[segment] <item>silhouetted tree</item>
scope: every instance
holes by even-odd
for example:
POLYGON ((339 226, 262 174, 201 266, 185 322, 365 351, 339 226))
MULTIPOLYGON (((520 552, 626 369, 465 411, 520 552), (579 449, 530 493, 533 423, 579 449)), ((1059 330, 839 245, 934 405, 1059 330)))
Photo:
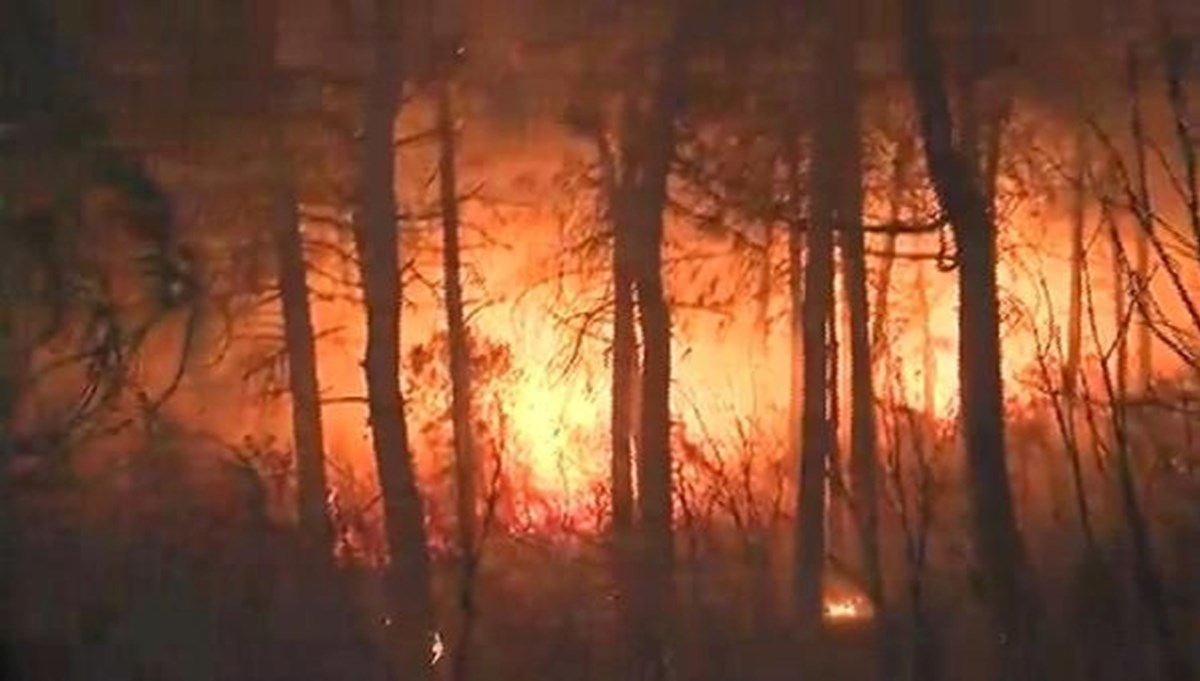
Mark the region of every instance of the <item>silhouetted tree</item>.
MULTIPOLYGON (((978 569, 982 572, 986 599, 996 631, 998 678, 1034 679, 1030 635, 1031 604, 1024 584, 1026 577, 1021 539, 1018 533, 1007 472, 1001 368, 999 303, 996 283, 997 229, 981 164, 973 120, 956 127, 951 114, 940 51, 932 30, 928 0, 904 0, 902 6, 904 56, 919 116, 926 161, 938 199, 953 226, 959 265, 959 377, 962 415, 978 569)), ((980 77, 978 63, 971 68, 980 77)))
POLYGON ((400 248, 397 207, 394 129, 405 74, 401 60, 400 39, 405 11, 398 0, 376 0, 370 30, 371 63, 363 103, 360 191, 361 209, 354 228, 367 320, 365 369, 370 427, 382 497, 388 550, 386 593, 390 606, 389 643, 393 677, 401 680, 429 678, 433 615, 430 591, 430 571, 422 500, 417 486, 400 385, 400 248))

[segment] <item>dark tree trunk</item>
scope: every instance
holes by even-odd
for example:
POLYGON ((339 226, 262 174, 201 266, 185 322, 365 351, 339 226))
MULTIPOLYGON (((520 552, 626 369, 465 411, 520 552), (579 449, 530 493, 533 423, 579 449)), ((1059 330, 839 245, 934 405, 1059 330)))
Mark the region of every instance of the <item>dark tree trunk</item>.
POLYGON ((672 606, 674 559, 670 394, 671 372, 671 319, 665 292, 663 270, 664 220, 669 172, 675 151, 676 121, 682 106, 687 14, 680 8, 663 52, 649 108, 630 145, 625 145, 626 158, 636 159, 623 181, 627 183, 628 215, 635 252, 632 271, 640 317, 643 350, 640 398, 640 436, 638 444, 638 494, 645 608, 644 678, 658 680, 666 678, 670 629, 668 620, 672 606))
POLYGON ((273 227, 283 319, 288 372, 288 382, 291 398, 293 444, 296 458, 300 528, 315 567, 329 566, 332 547, 332 530, 326 504, 327 489, 322 415, 319 390, 317 356, 301 230, 289 159, 286 150, 279 149, 276 192, 277 224, 273 227))
POLYGON ((1076 510, 1086 549, 1091 555, 1096 549, 1087 489, 1085 482, 1078 436, 1079 412, 1077 400, 1082 360, 1083 294, 1083 282, 1085 274, 1085 241, 1090 163, 1087 152, 1086 134, 1082 130, 1077 133, 1076 146, 1076 169, 1070 240, 1070 267, 1066 358, 1064 363, 1062 381, 1062 427, 1072 482, 1076 510))
POLYGON ((275 196, 275 223, 272 227, 282 314, 291 403, 292 429, 297 475, 297 506, 301 533, 305 542, 305 558, 311 561, 315 587, 323 586, 332 568, 333 530, 326 503, 328 492, 316 342, 310 302, 303 234, 298 205, 294 160, 285 139, 291 113, 291 82, 287 73, 276 65, 275 56, 279 38, 277 26, 280 9, 278 0, 266 0, 258 8, 261 13, 257 19, 268 39, 261 48, 258 71, 264 75, 268 105, 273 114, 268 135, 273 156, 272 179, 275 196))
POLYGON ((833 234, 841 206, 843 139, 839 118, 851 107, 844 97, 845 87, 829 87, 836 82, 838 66, 848 46, 853 57, 853 44, 842 40, 828 16, 816 27, 820 64, 812 84, 818 106, 812 152, 811 193, 807 241, 807 259, 804 275, 803 324, 803 398, 797 510, 794 601, 806 676, 820 674, 826 535, 826 470, 830 463, 835 435, 829 413, 838 406, 830 404, 830 353, 827 336, 834 294, 833 234))
POLYGON ((610 478, 612 499, 612 519, 615 538, 622 542, 633 526, 634 504, 632 466, 634 437, 635 382, 638 377, 637 347, 633 267, 636 251, 632 250, 633 236, 630 232, 623 182, 627 174, 618 172, 617 161, 602 131, 597 131, 597 145, 603 181, 603 188, 612 234, 611 274, 613 283, 614 310, 612 354, 611 420, 610 424, 611 450, 610 478))
POLYGON ((356 223, 355 235, 367 316, 367 334, 365 366, 370 427, 383 500, 385 532, 388 544, 387 593, 390 614, 389 653, 392 677, 407 681, 428 678, 432 619, 430 576, 422 500, 418 490, 407 434, 404 406, 400 388, 400 268, 393 131, 399 105, 403 75, 399 50, 400 14, 399 1, 376 0, 372 63, 364 104, 361 182, 362 213, 356 223))
MULTIPOLYGON (((877 479, 877 441, 874 396, 874 376, 864 227, 862 217, 862 164, 856 75, 851 61, 838 77, 850 94, 846 97, 849 107, 840 118, 846 121, 844 182, 842 207, 842 249, 844 261, 844 283, 849 314, 851 390, 850 438, 851 505, 859 536, 859 548, 868 591, 879 623, 886 623, 889 618, 884 597, 879 545, 879 509, 877 479)), ((895 665, 892 656, 884 653, 891 650, 886 630, 878 628, 876 637, 879 654, 879 673, 883 679, 895 665)))
MULTIPOLYGON (((594 132, 602 181, 602 196, 612 234, 611 270, 614 301, 610 438, 610 483, 612 508, 611 555, 618 594, 620 630, 630 637, 620 651, 626 654, 636 649, 639 635, 636 574, 632 548, 635 509, 633 485, 633 467, 634 445, 637 435, 635 416, 638 405, 635 398, 640 371, 637 356, 634 277, 636 251, 632 249, 634 241, 629 221, 627 187, 622 183, 629 174, 629 167, 618 168, 618 162, 604 130, 597 126, 594 132)), ((631 102, 627 100, 623 105, 621 137, 632 131, 631 102)), ((631 660, 625 657, 621 664, 626 673, 632 673, 631 660)))
POLYGON ((1067 352, 1063 370, 1063 395, 1070 417, 1070 428, 1074 427, 1075 398, 1079 377, 1082 353, 1083 283, 1084 259, 1086 255, 1084 247, 1087 203, 1087 178, 1090 164, 1086 148, 1086 134, 1081 130, 1076 136, 1076 172, 1074 178, 1072 216, 1070 239, 1070 257, 1067 339, 1067 352))
POLYGON ((976 559, 984 584, 984 595, 996 628, 999 679, 1038 679, 1031 657, 1029 596, 1023 587, 1024 565, 1021 542, 1015 520, 1006 463, 1000 340, 1000 320, 996 281, 997 233, 987 195, 980 183, 974 146, 964 151, 956 145, 939 50, 931 31, 927 0, 904 0, 903 11, 905 57, 918 109, 926 159, 938 198, 953 224, 958 251, 960 305, 959 310, 960 395, 974 527, 976 559))
POLYGON ((443 225, 443 273, 448 336, 451 389, 451 404, 458 527, 462 566, 459 588, 459 605, 462 617, 462 627, 455 645, 454 678, 459 681, 469 678, 471 637, 475 622, 474 583, 479 558, 478 511, 477 481, 479 477, 472 432, 472 396, 469 333, 465 321, 461 275, 460 218, 457 185, 457 146, 451 85, 447 76, 437 82, 437 121, 440 144, 439 165, 440 206, 443 225))
POLYGON ((633 278, 630 271, 628 236, 615 235, 613 272, 614 284, 614 320, 612 386, 612 461, 611 466, 614 528, 619 532, 626 532, 632 527, 634 506, 632 469, 634 434, 634 385, 638 377, 637 345, 633 278))
POLYGON ((471 426, 472 414, 468 332, 464 318, 460 255, 460 225, 456 173, 456 142, 450 86, 446 81, 438 84, 438 124, 440 143, 439 171, 441 212, 443 223, 443 269, 449 350, 453 436, 457 492, 457 508, 461 549, 466 557, 472 556, 475 551, 477 515, 477 466, 475 461, 471 426))
POLYGON ((806 247, 799 151, 798 132, 788 129, 784 134, 785 161, 788 186, 788 285, 790 309, 790 383, 788 411, 789 433, 789 468, 798 467, 803 447, 801 422, 804 397, 804 256, 806 247))

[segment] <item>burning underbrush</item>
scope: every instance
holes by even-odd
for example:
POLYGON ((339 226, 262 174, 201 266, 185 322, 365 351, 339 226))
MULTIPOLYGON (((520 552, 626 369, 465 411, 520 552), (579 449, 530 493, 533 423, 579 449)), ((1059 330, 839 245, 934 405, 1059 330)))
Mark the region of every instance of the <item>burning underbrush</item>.
MULTIPOLYGON (((139 420, 116 440, 43 477, 41 487, 27 486, 17 541, 20 625, 30 638, 62 642, 70 665, 97 671, 87 678, 127 678, 133 668, 164 670, 171 678, 215 678, 252 669, 256 679, 377 677, 384 638, 383 540, 378 487, 360 449, 332 451, 330 509, 340 536, 338 576, 319 593, 304 585, 307 560, 295 527, 293 461, 286 445, 270 436, 270 409, 241 425, 257 435, 223 441, 202 424, 229 418, 217 404, 206 419, 185 399, 172 410, 139 420), (311 622, 314 600, 327 616, 311 622)), ((426 509, 446 670, 468 658, 480 679, 618 679, 629 633, 609 539, 604 410, 599 399, 574 405, 575 413, 594 409, 595 420, 563 424, 552 401, 537 410, 521 404, 520 390, 532 380, 507 342, 474 337, 475 441, 482 454, 480 515, 485 518, 477 571, 465 585, 455 533, 444 337, 436 334, 404 355, 412 432, 426 509), (468 621, 473 632, 467 654, 458 645, 468 621)), ((690 678, 777 678, 795 662, 789 602, 794 506, 793 468, 777 416, 765 409, 758 419, 692 407, 684 400, 674 426, 677 662, 690 678)), ((941 646, 944 660, 969 660, 981 649, 985 628, 969 551, 969 515, 955 423, 885 399, 880 404, 883 563, 894 636, 914 636, 941 646)), ((1052 392, 1035 372, 1025 401, 1014 402, 1011 421, 1014 492, 1039 581, 1048 592, 1046 626, 1065 636, 1084 609, 1100 611, 1109 624, 1082 633, 1102 638, 1135 616, 1134 597, 1115 575, 1130 565, 1119 495, 1108 483, 1118 455, 1100 425, 1112 417, 1111 407, 1092 405, 1095 431, 1076 442, 1087 469, 1086 491, 1100 563, 1075 544, 1080 520, 1052 392)), ((1134 450, 1154 454, 1136 461, 1172 594, 1192 599, 1197 542, 1194 425, 1185 415, 1143 400, 1127 414, 1134 450)), ((875 613, 861 573, 856 526, 840 463, 832 472, 825 612, 839 673, 849 677, 869 664, 875 613)), ((1188 386, 1163 382, 1153 394, 1165 404, 1181 404, 1188 386)))

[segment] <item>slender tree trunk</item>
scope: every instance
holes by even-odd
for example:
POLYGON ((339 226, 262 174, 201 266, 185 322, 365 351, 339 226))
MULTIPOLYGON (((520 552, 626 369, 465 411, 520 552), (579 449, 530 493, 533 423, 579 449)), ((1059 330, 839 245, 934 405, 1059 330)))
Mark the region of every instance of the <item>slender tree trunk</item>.
POLYGON ((763 248, 763 261, 760 269, 757 296, 758 309, 756 322, 758 326, 759 337, 761 344, 760 348, 765 357, 769 344, 770 332, 770 316, 771 298, 773 287, 773 276, 772 257, 775 232, 774 224, 769 221, 764 225, 763 248))
POLYGON ((1067 355, 1063 370, 1063 393, 1069 413, 1069 420, 1073 429, 1074 402, 1081 364, 1082 346, 1083 284, 1084 233, 1086 227, 1087 177, 1089 162, 1086 147, 1086 134, 1082 130, 1077 134, 1076 147, 1076 171, 1070 242, 1070 269, 1067 336, 1067 355))
POLYGON ((326 504, 328 492, 325 465, 323 426, 319 389, 316 344, 310 305, 306 262, 304 257, 301 227, 292 181, 291 165, 286 150, 278 149, 276 186, 277 222, 273 228, 283 317, 289 388, 291 396, 293 444, 296 458, 300 528, 315 568, 331 568, 332 530, 326 504))
POLYGON ((297 507, 304 554, 304 565, 300 566, 312 619, 321 619, 327 612, 332 591, 334 534, 327 503, 328 490, 316 343, 307 276, 303 228, 299 214, 294 161, 286 140, 286 129, 289 123, 291 91, 288 75, 275 64, 279 2, 263 2, 258 21, 269 27, 266 34, 272 38, 260 55, 266 95, 273 114, 267 133, 273 157, 272 180, 275 197, 275 222, 272 226, 283 324, 291 407, 292 431, 297 477, 297 507))
POLYGON ((1070 245, 1070 269, 1067 340, 1067 354, 1063 369, 1062 421, 1076 508, 1087 551, 1091 553, 1096 549, 1092 526, 1088 495, 1081 460, 1079 429, 1078 391, 1080 380, 1082 356, 1083 296, 1083 279, 1085 275, 1085 240, 1090 160, 1087 151, 1086 133, 1082 130, 1077 133, 1076 148, 1076 169, 1070 245))
POLYGON ((617 162, 602 131, 597 131, 597 147, 600 160, 604 193, 613 235, 611 262, 614 304, 612 359, 611 420, 610 425, 611 447, 610 477, 614 534, 619 541, 633 527, 634 505, 632 466, 634 431, 633 415, 634 405, 634 384, 637 377, 637 348, 634 289, 632 241, 627 217, 622 184, 624 174, 618 177, 617 162))
POLYGON ((361 183, 362 213, 354 229, 366 309, 367 331, 365 366, 370 427, 383 500, 385 533, 388 545, 387 587, 391 672, 392 678, 413 681, 429 677, 430 643, 433 618, 423 504, 416 482, 400 386, 400 247, 395 189, 396 179, 393 135, 403 80, 399 44, 401 10, 394 0, 377 0, 372 40, 372 66, 364 102, 361 183))
POLYGON ((448 335, 452 409, 453 441, 455 462, 460 549, 467 558, 474 554, 477 535, 477 473, 472 434, 472 399, 468 331, 464 317, 461 271, 460 224, 456 172, 456 141, 450 84, 443 80, 438 83, 437 101, 440 147, 439 170, 441 212, 443 223, 443 271, 448 335))
POLYGON ((788 187, 788 287, 790 303, 790 386, 788 412, 790 457, 789 466, 798 469, 803 449, 801 421, 804 399, 804 259, 806 247, 804 221, 798 133, 790 128, 785 131, 784 148, 788 187))
POLYGON ((436 89, 439 144, 439 182, 440 206, 443 225, 443 279, 448 338, 451 387, 451 406, 458 529, 462 565, 458 592, 462 623, 460 635, 455 643, 454 672, 455 681, 463 681, 469 677, 470 639, 475 620, 474 583, 479 558, 477 504, 477 483, 479 476, 472 431, 472 397, 469 332, 465 322, 461 274, 460 219, 457 183, 457 142, 455 130, 452 85, 447 75, 437 80, 436 89))
POLYGON ((632 469, 634 436, 635 382, 638 378, 637 344, 633 279, 629 268, 628 235, 616 236, 614 271, 614 315, 612 422, 612 455, 611 470, 613 490, 613 522, 617 531, 627 531, 632 527, 634 502, 632 469))
MULTIPOLYGON (((874 376, 866 259, 865 233, 862 217, 862 171, 857 82, 852 61, 842 69, 838 79, 850 92, 846 99, 851 108, 841 113, 846 122, 844 187, 841 211, 843 216, 842 247, 844 262, 844 285, 849 314, 850 369, 851 373, 850 460, 853 511, 859 536, 859 547, 870 598, 875 609, 877 622, 886 622, 889 618, 884 597, 879 545, 879 510, 877 476, 877 440, 874 395, 874 376)), ((884 654, 890 649, 886 630, 878 629, 879 675, 882 679, 895 667, 890 655, 884 654)), ((843 35, 843 39, 851 40, 853 36, 843 35)))
POLYGON ((827 387, 827 416, 831 438, 830 448, 827 455, 825 486, 825 554, 843 556, 844 544, 850 537, 848 532, 850 505, 849 493, 843 448, 844 433, 843 429, 844 394, 841 367, 843 360, 843 345, 841 341, 839 308, 838 273, 837 251, 840 235, 835 232, 840 228, 840 224, 835 224, 833 278, 833 292, 829 309, 825 342, 828 364, 826 381, 827 387))
POLYGON ((918 317, 921 321, 921 365, 922 385, 921 394, 923 418, 921 422, 922 436, 927 443, 933 439, 928 424, 932 424, 937 415, 937 358, 932 326, 932 306, 929 299, 927 276, 928 264, 918 261, 915 282, 917 301, 918 317))
MULTIPOLYGON (((614 312, 612 348, 610 446, 610 483, 612 499, 611 556, 618 593, 618 610, 621 631, 630 637, 620 651, 627 655, 637 647, 627 644, 638 640, 637 586, 631 549, 634 521, 633 467, 634 443, 637 438, 635 416, 639 407, 636 400, 636 386, 639 375, 637 352, 634 279, 635 251, 631 250, 633 238, 629 221, 625 180, 630 174, 627 166, 618 171, 618 162, 604 130, 598 128, 594 134, 601 171, 602 189, 612 235, 611 272, 613 284, 614 312)), ((628 98, 623 104, 620 136, 628 135, 633 124, 631 102, 628 98)), ((628 657, 621 661, 624 673, 632 673, 628 657)))
POLYGON ((826 469, 829 464, 836 434, 829 420, 829 352, 827 334, 834 293, 833 232, 839 218, 840 146, 837 117, 844 114, 848 107, 841 87, 834 87, 838 62, 846 56, 843 48, 849 41, 842 40, 829 19, 817 28, 821 63, 812 84, 819 107, 812 154, 812 188, 807 237, 807 260, 804 273, 803 330, 803 390, 804 400, 801 422, 802 451, 800 461, 797 509, 794 603, 806 675, 820 674, 826 535, 826 469))
POLYGON ((905 55, 920 119, 926 157, 938 198, 954 226, 959 258, 959 334, 960 394, 974 525, 976 561, 984 579, 985 595, 996 629, 998 679, 1038 679, 1031 657, 1029 605, 1023 584, 1024 564, 1020 535, 1017 530, 1006 463, 1000 342, 1000 322, 996 280, 997 234, 986 192, 980 187, 973 146, 964 153, 954 142, 954 128, 946 95, 940 54, 931 31, 927 0, 903 0, 903 14, 905 55))
POLYGON ((670 165, 675 153, 676 121, 682 106, 686 33, 684 25, 687 15, 679 9, 661 60, 661 66, 648 113, 639 132, 633 157, 638 159, 634 174, 626 178, 633 188, 628 207, 631 226, 637 236, 634 275, 642 336, 641 417, 638 451, 638 491, 648 618, 644 677, 658 681, 666 677, 670 629, 668 621, 672 605, 674 549, 672 518, 672 457, 670 445, 671 322, 663 278, 664 214, 670 165))

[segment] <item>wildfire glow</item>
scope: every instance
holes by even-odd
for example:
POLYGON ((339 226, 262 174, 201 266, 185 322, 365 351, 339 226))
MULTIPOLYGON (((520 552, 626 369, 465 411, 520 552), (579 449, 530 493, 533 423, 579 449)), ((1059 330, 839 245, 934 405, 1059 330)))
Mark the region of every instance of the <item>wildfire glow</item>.
MULTIPOLYGON (((552 179, 573 143, 541 132, 536 143, 489 148, 488 164, 465 164, 471 173, 514 192, 511 209, 465 204, 464 221, 486 231, 464 235, 470 245, 464 254, 471 335, 508 349, 505 371, 476 386, 475 417, 486 424, 487 434, 477 445, 484 461, 499 454, 514 502, 532 523, 553 514, 583 517, 605 484, 609 465, 609 313, 588 315, 607 295, 606 255, 595 255, 587 263, 563 250, 578 239, 563 228, 563 192, 552 179)), ((678 251, 685 249, 713 254, 668 275, 671 298, 692 302, 715 290, 745 303, 715 312, 700 305, 677 306, 673 316, 673 411, 687 437, 723 451, 726 459, 745 455, 748 436, 771 439, 755 444, 769 461, 782 461, 786 453, 787 407, 790 392, 788 298, 785 282, 777 281, 767 307, 774 321, 763 334, 762 309, 747 293, 747 284, 729 275, 745 257, 714 236, 696 236, 686 224, 669 224, 678 251)), ((879 395, 944 419, 955 415, 957 400, 957 274, 938 271, 930 262, 895 261, 889 300, 887 336, 877 381, 879 395)), ((1000 273, 1005 321, 1005 371, 1009 398, 1021 396, 1020 376, 1035 364, 1038 333, 1045 340, 1066 317, 1067 269, 1061 265, 1067 242, 1062 223, 1032 212, 1009 215, 1000 273)), ((329 395, 364 395, 361 365, 363 317, 357 302, 315 302, 319 327, 341 329, 320 343, 322 389, 329 395)), ((428 247, 417 266, 431 286, 411 285, 402 330, 406 353, 446 327, 439 296, 440 262, 428 247)), ((364 470, 372 469, 363 404, 348 403, 325 409, 330 451, 364 470)), ((445 425, 449 395, 418 382, 409 386, 411 433, 445 425)), ((413 434, 420 476, 429 481, 447 468, 450 451, 444 438, 425 441, 413 434)), ((831 604, 831 618, 856 617, 860 606, 840 601, 831 604)), ((848 343, 840 343, 843 408, 848 391, 848 343)), ((933 236, 907 240, 902 250, 919 251, 937 248, 933 236)), ((1101 329, 1109 327, 1108 296, 1097 302, 1101 329)), ((773 246, 777 260, 787 255, 780 239, 773 246)))

